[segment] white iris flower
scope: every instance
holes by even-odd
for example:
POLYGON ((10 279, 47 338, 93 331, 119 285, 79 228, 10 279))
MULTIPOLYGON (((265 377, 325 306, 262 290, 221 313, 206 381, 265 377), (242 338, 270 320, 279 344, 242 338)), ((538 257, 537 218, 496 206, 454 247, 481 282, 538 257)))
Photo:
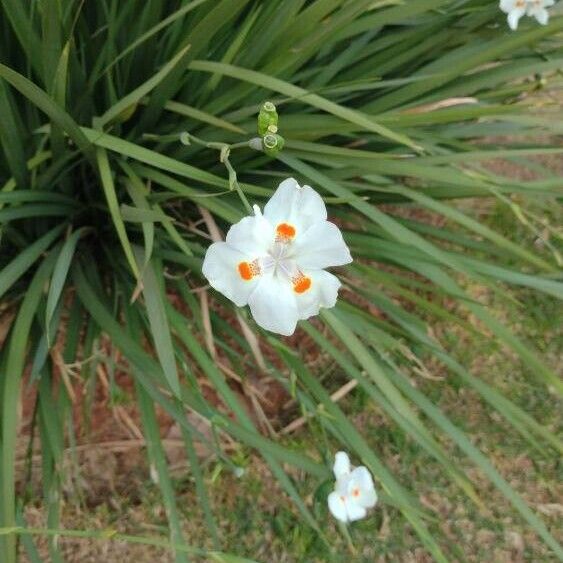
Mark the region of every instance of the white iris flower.
POLYGON ((328 495, 328 507, 335 518, 343 522, 355 521, 365 517, 368 509, 374 507, 377 502, 377 496, 372 477, 368 469, 363 466, 353 468, 350 463, 349 456, 343 451, 336 453, 333 469, 336 480, 334 491, 328 495))
POLYGON ((327 221, 327 211, 321 196, 309 186, 300 186, 292 177, 282 182, 264 208, 263 215, 258 206, 254 206, 255 215, 244 218, 229 229, 225 242, 215 242, 208 248, 203 265, 203 273, 212 287, 240 306, 248 304, 255 320, 262 328, 284 335, 291 335, 295 330, 298 320, 317 315, 321 307, 328 308, 335 306, 340 283, 337 278, 323 269, 343 265, 353 261, 338 226, 327 221))
POLYGON ((517 30, 519 20, 522 16, 526 15, 535 17, 540 24, 544 25, 548 24, 549 14, 546 8, 554 5, 555 0, 500 0, 500 9, 508 15, 507 20, 509 25, 512 30, 517 30))

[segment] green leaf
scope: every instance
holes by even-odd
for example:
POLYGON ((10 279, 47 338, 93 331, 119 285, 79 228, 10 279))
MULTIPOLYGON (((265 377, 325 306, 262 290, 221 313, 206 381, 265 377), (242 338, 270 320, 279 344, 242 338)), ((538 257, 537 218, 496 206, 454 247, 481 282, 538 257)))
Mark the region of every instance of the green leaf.
POLYGON ((77 146, 92 163, 96 162, 93 149, 89 141, 71 116, 53 101, 53 100, 47 93, 32 82, 20 74, 5 65, 0 63, 0 77, 9 83, 32 103, 48 115, 50 119, 65 131, 77 146))
POLYGON ((162 81, 179 63, 184 58, 190 47, 190 44, 182 49, 152 77, 137 88, 125 96, 109 108, 98 120, 100 128, 116 120, 122 121, 126 120, 124 116, 130 117, 131 113, 130 108, 136 106, 141 100, 145 96, 152 90, 159 85, 162 81))
MULTIPOLYGON (((18 429, 18 411, 20 387, 26 360, 26 353, 31 326, 43 292, 44 286, 53 268, 56 255, 51 253, 43 261, 37 270, 29 286, 18 311, 6 352, 4 370, 5 376, 2 381, 2 386, 0 396, 2 400, 1 419, 1 446, 2 456, 0 462, 0 528, 9 528, 15 526, 15 472, 16 436, 18 429)), ((16 545, 14 536, 9 535, 4 538, 0 538, 0 551, 3 555, 4 563, 16 563, 16 545)))
POLYGON ((0 297, 4 295, 10 288, 41 256, 61 234, 64 229, 65 225, 61 225, 48 232, 21 252, 0 271, 0 297))
POLYGON ((124 223, 120 213, 118 200, 106 150, 97 147, 96 156, 101 180, 105 196, 112 220, 122 246, 125 256, 133 274, 138 279, 140 279, 140 273, 136 263, 131 245, 129 241, 124 223))
POLYGON ((92 229, 84 227, 72 233, 64 243, 58 256, 50 283, 45 312, 45 325, 47 333, 47 340, 50 341, 49 329, 52 318, 62 293, 78 241, 92 229))
MULTIPOLYGON (((142 279, 142 290, 147 311, 150 329, 157 354, 167 382, 175 396, 181 397, 178 375, 165 303, 166 299, 165 289, 162 282, 163 278, 161 266, 153 257, 144 267, 142 279)), ((143 251, 135 248, 139 264, 144 262, 143 251)))

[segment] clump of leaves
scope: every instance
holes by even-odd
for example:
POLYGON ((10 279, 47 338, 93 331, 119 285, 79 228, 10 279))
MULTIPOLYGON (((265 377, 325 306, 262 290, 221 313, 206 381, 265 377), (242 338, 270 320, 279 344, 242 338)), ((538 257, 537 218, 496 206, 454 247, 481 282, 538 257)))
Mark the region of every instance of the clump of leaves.
MULTIPOLYGON (((466 328, 478 342, 483 335, 514 351, 529 368, 531 385, 547 385, 559 393, 563 386, 532 346, 519 340, 481 303, 463 290, 466 279, 499 293, 502 283, 520 285, 561 298, 563 290, 556 275, 561 259, 544 233, 551 228, 526 209, 527 197, 553 202, 559 182, 529 156, 562 153, 562 147, 535 143, 538 133, 561 132, 561 120, 535 116, 526 94, 550 84, 561 86, 563 17, 553 17, 547 27, 523 24, 517 33, 509 33, 495 2, 480 0, 420 0, 404 3, 368 0, 201 0, 179 3, 161 0, 141 3, 125 0, 27 2, 4 0, 0 8, 0 228, 0 270, 1 324, 7 331, 0 358, 0 552, 5 563, 15 561, 16 537, 26 532, 14 483, 19 399, 31 384, 38 390, 36 425, 41 442, 43 478, 49 528, 57 529, 64 447, 71 428, 72 385, 67 366, 83 366, 73 374, 84 382, 95 380, 96 364, 110 361, 98 352, 101 339, 108 337, 127 363, 169 524, 171 541, 181 562, 190 550, 181 534, 181 521, 155 415, 157 404, 180 426, 202 510, 215 548, 222 546, 193 442, 204 439, 185 415, 191 410, 208 420, 217 437, 226 434, 262 456, 308 526, 329 543, 319 522, 286 472, 286 463, 322 480, 329 477, 333 450, 345 448, 373 472, 384 501, 397 507, 437 562, 453 556, 447 540, 429 531, 428 518, 407 483, 400 483, 377 452, 377 437, 362 434, 333 400, 331 379, 321 381, 290 342, 262 332, 216 293, 209 311, 193 292, 202 288, 201 260, 213 228, 225 229, 246 213, 240 196, 261 204, 281 178, 291 175, 323 192, 330 214, 342 225, 356 261, 344 271, 347 288, 340 303, 317 323, 302 323, 301 329, 350 381, 354 378, 369 398, 479 506, 484 506, 463 469, 446 456, 441 441, 450 440, 482 471, 560 558, 563 552, 543 522, 501 476, 490 461, 408 377, 434 358, 463 386, 472 388, 520 434, 537 456, 561 455, 561 440, 488 383, 473 376, 431 333, 431 318, 447 319, 466 328), (297 451, 260 433, 228 383, 214 353, 241 378, 261 369, 277 379, 325 432, 316 452, 297 451), (268 98, 282 115, 285 146, 274 158, 243 147, 229 153, 228 175, 215 150, 178 141, 183 130, 209 143, 244 144, 256 134, 256 113, 268 98), (545 249, 541 252, 519 245, 479 222, 452 200, 485 196, 505 203, 545 249), (507 158, 534 171, 538 179, 517 181, 490 172, 482 163, 493 158, 507 158), (437 227, 411 215, 384 213, 380 204, 428 210, 446 221, 437 227), (199 387, 204 376, 223 404, 211 404, 199 387), (265 360, 256 353, 260 345, 270 350, 265 360), (490 140, 509 133, 513 141, 490 140)), ((207 444, 227 467, 234 463, 215 441, 207 444)), ((55 538, 50 553, 59 557, 55 538)), ((23 543, 32 557, 33 543, 23 543)))

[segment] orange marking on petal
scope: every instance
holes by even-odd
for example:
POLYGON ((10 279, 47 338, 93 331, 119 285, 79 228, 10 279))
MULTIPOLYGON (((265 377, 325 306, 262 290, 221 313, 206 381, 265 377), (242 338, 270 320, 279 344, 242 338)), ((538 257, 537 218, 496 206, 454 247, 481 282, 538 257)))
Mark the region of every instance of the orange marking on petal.
POLYGON ((358 490, 357 488, 352 491, 352 495, 355 497, 358 497, 360 494, 359 488, 358 490))
POLYGON ((257 260, 250 263, 248 262, 240 262, 237 268, 240 276, 243 280, 248 281, 252 280, 252 278, 260 274, 260 268, 257 260))
POLYGON ((311 288, 312 283, 311 278, 301 275, 294 280, 294 291, 299 294, 301 294, 307 291, 311 288))
POLYGON ((288 242, 295 237, 296 231, 295 227, 287 223, 280 223, 276 229, 277 237, 276 237, 278 241, 288 242))
POLYGON ((248 262, 242 262, 238 264, 238 270, 240 275, 242 279, 247 280, 251 280, 253 276, 250 265, 248 262))

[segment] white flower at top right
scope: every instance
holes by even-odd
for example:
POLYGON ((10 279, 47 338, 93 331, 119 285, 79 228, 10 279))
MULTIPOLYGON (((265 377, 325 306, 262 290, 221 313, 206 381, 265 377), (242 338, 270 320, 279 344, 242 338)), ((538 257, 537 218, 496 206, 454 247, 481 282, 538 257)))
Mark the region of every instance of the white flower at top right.
POLYGON ((510 28, 513 30, 517 29, 520 18, 525 15, 535 18, 540 24, 544 25, 548 24, 549 14, 546 8, 554 5, 555 0, 500 0, 500 9, 507 14, 507 20, 510 28))

